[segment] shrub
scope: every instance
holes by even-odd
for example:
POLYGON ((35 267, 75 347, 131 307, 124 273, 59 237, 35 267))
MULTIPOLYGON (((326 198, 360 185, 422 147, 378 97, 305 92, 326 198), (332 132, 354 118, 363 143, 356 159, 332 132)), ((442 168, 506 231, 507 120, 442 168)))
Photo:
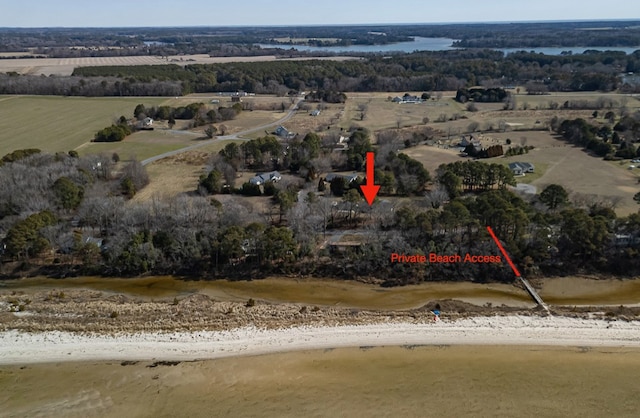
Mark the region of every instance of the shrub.
POLYGON ((213 170, 207 175, 201 175, 199 182, 199 186, 203 188, 210 194, 217 194, 221 193, 223 185, 222 182, 222 173, 217 170, 213 170))
POLYGON ((273 196, 277 193, 277 189, 274 182, 270 181, 264 184, 264 195, 267 196, 273 196))
POLYGON ((251 307, 255 306, 255 300, 252 298, 251 298, 247 301, 246 306, 247 307, 251 307))
POLYGON ((132 134, 130 129, 127 125, 119 124, 117 125, 112 125, 97 132, 94 137, 94 142, 118 142, 123 140, 126 136, 132 134))
POLYGON ((6 163, 11 163, 28 157, 34 154, 38 154, 42 150, 33 148, 35 149, 23 149, 14 151, 11 153, 7 154, 0 159, 0 166, 6 163))
POLYGON ((249 182, 245 182, 240 190, 240 194, 247 196, 261 196, 262 194, 261 189, 260 191, 260 186, 257 185, 249 182))

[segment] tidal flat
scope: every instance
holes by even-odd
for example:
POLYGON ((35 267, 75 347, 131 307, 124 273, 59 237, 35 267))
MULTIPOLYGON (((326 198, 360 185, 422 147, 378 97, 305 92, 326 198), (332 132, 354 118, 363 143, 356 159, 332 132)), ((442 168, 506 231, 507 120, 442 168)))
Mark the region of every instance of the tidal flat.
POLYGON ((396 417, 465 416, 520 417, 535 416, 598 417, 602 416, 633 417, 640 410, 637 377, 640 373, 640 350, 634 348, 513 346, 401 346, 397 347, 363 347, 293 352, 202 361, 174 362, 72 362, 0 366, 0 416, 157 417, 187 416, 250 417, 396 417))

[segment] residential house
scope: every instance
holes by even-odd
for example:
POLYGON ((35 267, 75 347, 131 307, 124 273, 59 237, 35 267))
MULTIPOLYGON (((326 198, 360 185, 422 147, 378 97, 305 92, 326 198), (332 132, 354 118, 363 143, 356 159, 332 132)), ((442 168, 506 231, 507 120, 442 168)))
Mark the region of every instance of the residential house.
POLYGON ((348 175, 341 174, 335 173, 328 173, 325 177, 324 181, 330 183, 336 178, 342 178, 345 180, 345 184, 349 184, 357 180, 358 176, 358 174, 356 173, 348 175))
POLYGON ((417 96, 406 94, 405 95, 401 97, 397 96, 391 100, 393 101, 391 102, 402 104, 418 104, 423 102, 423 99, 417 96))
POLYGON ((153 123, 153 119, 149 117, 147 117, 142 120, 142 125, 144 128, 149 127, 151 127, 153 123))
POLYGON ((221 96, 232 96, 245 97, 251 95, 253 95, 241 90, 233 92, 219 92, 218 95, 221 96))
POLYGON ((295 134, 291 132, 281 125, 277 127, 273 133, 277 136, 283 138, 290 138, 294 136, 295 136, 295 134))
POLYGON ((257 185, 263 185, 267 182, 279 182, 282 178, 281 174, 277 171, 273 171, 266 173, 257 173, 254 177, 250 179, 250 183, 257 185))
POLYGON ((85 240, 85 244, 92 244, 99 248, 100 249, 102 249, 104 241, 102 238, 91 237, 87 237, 85 240))
POLYGON ((481 148, 481 142, 472 135, 470 135, 467 139, 467 137, 463 135, 460 142, 458 146, 464 148, 465 148, 470 145, 472 145, 477 148, 481 148))
POLYGON ((315 109, 317 110, 313 110, 310 114, 310 116, 319 116, 321 112, 319 109, 315 109))
POLYGON ((533 164, 532 163, 524 162, 512 162, 514 163, 509 163, 509 168, 513 173, 514 175, 519 176, 523 175, 526 173, 533 173, 535 168, 533 164))

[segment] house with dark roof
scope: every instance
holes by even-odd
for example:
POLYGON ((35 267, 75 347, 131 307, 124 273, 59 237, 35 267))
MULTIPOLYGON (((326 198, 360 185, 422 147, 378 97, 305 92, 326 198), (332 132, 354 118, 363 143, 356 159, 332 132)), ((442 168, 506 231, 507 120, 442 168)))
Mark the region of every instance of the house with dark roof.
POLYGON ((331 183, 335 178, 343 178, 345 182, 345 184, 349 184, 358 179, 358 175, 357 173, 351 174, 346 175, 337 173, 328 173, 325 177, 325 182, 327 182, 331 183))
POLYGON ((472 145, 477 148, 481 148, 481 142, 472 135, 471 134, 468 138, 464 135, 462 135, 461 140, 458 146, 464 148, 465 148, 470 145, 472 145))
POLYGON ((533 173, 535 169, 534 165, 532 163, 524 162, 512 162, 514 163, 509 163, 509 168, 513 173, 514 175, 519 176, 523 175, 526 173, 533 173))
POLYGON ((279 182, 282 178, 281 174, 277 171, 273 171, 266 173, 258 173, 252 178, 248 181, 252 184, 258 185, 263 185, 268 182, 279 182))
POLYGON ((273 133, 277 136, 283 138, 289 138, 295 136, 295 134, 286 129, 284 126, 280 125, 275 129, 273 133))
POLYGON ((408 93, 401 97, 397 96, 392 99, 392 102, 402 104, 418 104, 423 102, 423 98, 414 95, 410 95, 408 93))

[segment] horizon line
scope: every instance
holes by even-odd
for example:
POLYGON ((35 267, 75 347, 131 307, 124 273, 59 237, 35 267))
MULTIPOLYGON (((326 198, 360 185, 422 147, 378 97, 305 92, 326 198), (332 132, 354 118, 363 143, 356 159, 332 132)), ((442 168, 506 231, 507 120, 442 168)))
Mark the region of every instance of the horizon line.
POLYGON ((424 26, 465 25, 484 24, 488 25, 511 24, 533 24, 556 23, 600 23, 623 22, 640 22, 640 18, 616 18, 614 19, 563 19, 541 20, 508 20, 486 21, 461 21, 439 22, 397 22, 393 23, 389 22, 367 23, 313 23, 294 25, 264 24, 210 25, 144 26, 0 26, 0 30, 9 29, 172 29, 189 28, 193 29, 198 28, 293 28, 316 27, 328 27, 351 26, 355 27, 384 26, 409 26, 413 25, 424 26))

